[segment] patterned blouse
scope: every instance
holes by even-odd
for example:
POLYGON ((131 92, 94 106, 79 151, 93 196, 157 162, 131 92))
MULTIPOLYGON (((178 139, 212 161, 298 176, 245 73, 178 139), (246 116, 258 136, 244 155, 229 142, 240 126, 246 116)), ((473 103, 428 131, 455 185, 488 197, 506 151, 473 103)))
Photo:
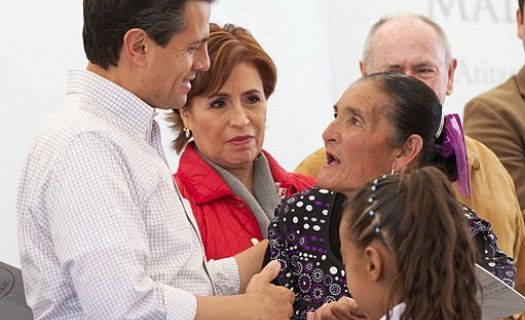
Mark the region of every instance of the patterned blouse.
MULTIPOLYGON (((313 187, 283 200, 276 210, 274 221, 270 224, 268 232, 269 246, 264 260, 280 260, 282 270, 275 282, 293 290, 295 294, 294 313, 292 319, 306 319, 307 312, 315 310, 324 303, 337 300, 343 296, 350 296, 346 284, 345 272, 341 260, 338 232, 342 209, 345 199, 344 195, 317 187, 313 187)), ((488 222, 478 218, 472 210, 463 205, 469 229, 476 240, 477 247, 482 252, 479 264, 506 283, 513 286, 515 277, 515 269, 513 260, 502 253, 496 245, 496 237, 493 233, 488 222)))

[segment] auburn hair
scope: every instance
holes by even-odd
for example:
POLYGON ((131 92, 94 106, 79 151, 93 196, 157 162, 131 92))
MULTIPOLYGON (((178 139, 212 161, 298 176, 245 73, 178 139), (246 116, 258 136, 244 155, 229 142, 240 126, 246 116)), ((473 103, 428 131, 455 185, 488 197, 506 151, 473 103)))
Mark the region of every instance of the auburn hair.
MULTIPOLYGON (((231 24, 227 24, 222 27, 214 23, 210 23, 210 33, 208 43, 208 51, 210 58, 210 69, 206 72, 199 72, 191 83, 192 88, 188 94, 187 102, 183 108, 191 108, 192 100, 195 96, 200 96, 205 95, 210 96, 218 92, 228 79, 231 74, 234 67, 241 63, 246 62, 252 64, 257 70, 262 81, 265 97, 268 98, 274 91, 277 79, 277 74, 276 67, 273 61, 247 29, 231 24)), ((173 109, 173 111, 168 117, 172 128, 177 136, 173 143, 173 147, 179 154, 189 140, 182 132, 184 125, 178 109, 173 109)))

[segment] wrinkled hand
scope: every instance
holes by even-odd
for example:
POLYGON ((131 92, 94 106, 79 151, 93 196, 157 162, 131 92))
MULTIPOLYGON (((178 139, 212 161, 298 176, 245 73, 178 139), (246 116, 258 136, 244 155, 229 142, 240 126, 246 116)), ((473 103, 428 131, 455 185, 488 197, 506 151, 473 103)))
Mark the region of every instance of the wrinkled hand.
POLYGON ((354 299, 346 297, 342 297, 342 298, 335 302, 326 303, 312 313, 308 313, 307 320, 364 320, 368 319, 364 313, 360 309, 358 305, 354 299))
POLYGON ((249 302, 255 319, 288 320, 292 316, 293 310, 294 295, 292 291, 284 287, 274 285, 270 282, 276 278, 280 271, 280 263, 276 259, 267 264, 261 272, 253 276, 246 289, 246 297, 250 298, 249 302))

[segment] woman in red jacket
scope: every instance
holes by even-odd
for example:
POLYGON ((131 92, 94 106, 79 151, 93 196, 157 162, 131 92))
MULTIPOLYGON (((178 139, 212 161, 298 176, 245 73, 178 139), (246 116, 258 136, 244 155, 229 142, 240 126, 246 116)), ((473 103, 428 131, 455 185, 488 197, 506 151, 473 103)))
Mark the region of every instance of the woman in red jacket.
POLYGON ((313 178, 286 172, 267 151, 262 150, 266 122, 267 100, 274 90, 276 81, 276 68, 272 60, 247 30, 231 25, 220 26, 210 23, 209 50, 211 65, 209 72, 198 73, 192 81, 186 105, 169 116, 178 137, 174 142, 174 149, 181 154, 178 171, 173 175, 183 197, 189 201, 198 224, 208 260, 232 256, 266 238, 267 228, 281 199, 309 187, 315 183, 313 178))

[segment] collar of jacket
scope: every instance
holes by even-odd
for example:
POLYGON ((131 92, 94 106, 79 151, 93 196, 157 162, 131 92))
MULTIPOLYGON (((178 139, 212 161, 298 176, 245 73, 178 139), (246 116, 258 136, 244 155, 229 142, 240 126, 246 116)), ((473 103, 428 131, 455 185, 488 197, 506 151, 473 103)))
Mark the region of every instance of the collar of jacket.
MULTIPOLYGON (((218 173, 203 159, 198 154, 195 150, 194 142, 189 142, 182 154, 179 163, 179 168, 174 176, 181 181, 195 200, 196 204, 201 205, 218 199, 224 197, 236 196, 218 173)), ((262 150, 267 159, 274 181, 280 183, 280 187, 288 189, 292 183, 287 172, 282 168, 270 154, 264 150, 262 150)))

